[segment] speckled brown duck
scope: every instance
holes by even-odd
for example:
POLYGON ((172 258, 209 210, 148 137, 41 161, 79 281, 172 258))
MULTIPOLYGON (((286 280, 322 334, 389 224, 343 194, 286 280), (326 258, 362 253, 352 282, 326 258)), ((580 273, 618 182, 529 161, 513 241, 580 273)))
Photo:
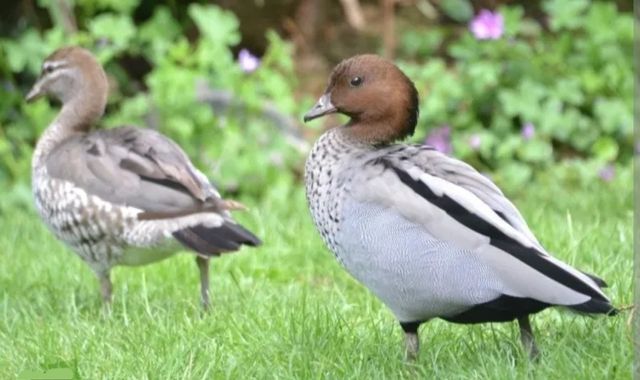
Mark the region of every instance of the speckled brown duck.
POLYGON ((110 302, 112 290, 110 271, 116 265, 141 265, 164 259, 185 248, 194 252, 200 275, 202 304, 206 309, 209 305, 209 259, 222 253, 236 251, 244 245, 257 246, 261 242, 256 236, 233 220, 229 210, 241 207, 237 202, 223 200, 204 174, 195 168, 181 148, 167 137, 153 130, 125 126, 119 128, 91 131, 103 113, 108 96, 108 83, 104 70, 89 51, 78 47, 66 47, 56 51, 43 62, 41 75, 26 97, 27 102, 46 95, 62 102, 61 111, 40 137, 32 160, 32 184, 36 207, 41 217, 57 238, 73 249, 95 272, 100 282, 103 301, 110 302))

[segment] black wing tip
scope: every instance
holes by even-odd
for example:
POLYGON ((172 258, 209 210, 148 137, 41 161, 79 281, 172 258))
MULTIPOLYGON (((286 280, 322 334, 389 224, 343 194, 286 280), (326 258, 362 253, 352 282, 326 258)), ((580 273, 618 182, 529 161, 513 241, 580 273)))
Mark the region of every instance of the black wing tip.
POLYGON ((619 310, 614 307, 608 300, 592 299, 588 301, 581 304, 568 306, 573 310, 581 313, 596 314, 605 314, 608 316, 614 316, 618 314, 619 310))
POLYGON ((604 280, 600 278, 595 275, 585 272, 581 271, 582 273, 588 277, 598 285, 598 287, 602 288, 606 288, 609 286, 608 285, 604 280))
POLYGON ((230 222, 226 222, 219 227, 206 227, 202 225, 198 225, 177 231, 172 234, 182 245, 199 253, 210 256, 216 256, 224 252, 231 252, 239 250, 244 245, 254 247, 261 245, 262 241, 247 229, 238 224, 230 222))

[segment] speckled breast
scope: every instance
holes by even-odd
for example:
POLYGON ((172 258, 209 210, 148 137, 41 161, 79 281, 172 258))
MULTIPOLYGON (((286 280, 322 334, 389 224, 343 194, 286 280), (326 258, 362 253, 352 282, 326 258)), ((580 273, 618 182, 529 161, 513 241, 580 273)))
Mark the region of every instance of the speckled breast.
POLYGON ((121 238, 124 228, 133 222, 124 216, 122 210, 107 203, 94 196, 90 196, 83 190, 66 181, 50 178, 44 169, 34 172, 33 181, 33 190, 36 208, 43 220, 56 237, 68 245, 95 270, 106 270, 119 262, 125 243, 121 238))
MULTIPOLYGON (((348 191, 350 184, 349 176, 345 174, 345 169, 348 165, 350 153, 349 147, 342 143, 334 131, 328 131, 315 144, 306 162, 305 171, 306 196, 313 221, 328 248, 335 254, 339 251, 339 243, 336 239, 340 228, 342 202, 348 191)), ((336 256, 340 262, 341 257, 336 256)))

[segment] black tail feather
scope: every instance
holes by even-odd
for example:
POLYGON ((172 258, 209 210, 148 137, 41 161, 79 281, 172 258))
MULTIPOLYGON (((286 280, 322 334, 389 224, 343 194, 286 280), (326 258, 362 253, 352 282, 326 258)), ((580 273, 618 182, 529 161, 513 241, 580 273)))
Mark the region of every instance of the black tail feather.
MULTIPOLYGON (((618 314, 618 310, 605 298, 593 298, 585 303, 571 306, 568 307, 573 310, 581 313, 600 314, 606 314, 609 316, 613 316, 618 314)), ((598 287, 603 288, 608 287, 607 283, 602 279, 592 274, 583 271, 579 271, 591 279, 598 287)))
POLYGON ((612 316, 617 315, 618 311, 609 301, 605 300, 598 299, 592 298, 592 299, 584 303, 576 305, 568 306, 571 309, 582 313, 599 314, 607 314, 608 316, 612 316))
POLYGON ((242 245, 253 246, 259 246, 262 242, 255 235, 240 225, 226 221, 224 224, 218 227, 207 227, 199 225, 180 230, 173 233, 174 238, 186 247, 200 253, 208 256, 217 255, 223 252, 229 252, 238 250, 242 245))
POLYGON ((476 305, 469 309, 455 316, 441 317, 449 322, 469 324, 473 323, 496 322, 502 322, 511 321, 517 318, 538 312, 553 305, 530 298, 515 297, 503 294, 499 297, 488 302, 476 305))

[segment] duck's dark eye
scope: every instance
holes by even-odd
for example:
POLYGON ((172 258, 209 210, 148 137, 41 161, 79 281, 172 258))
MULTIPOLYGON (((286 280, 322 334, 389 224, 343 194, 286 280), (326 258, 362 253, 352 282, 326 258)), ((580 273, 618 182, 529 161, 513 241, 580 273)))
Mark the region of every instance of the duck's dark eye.
POLYGON ((44 74, 48 74, 52 72, 54 70, 53 66, 49 65, 45 66, 44 66, 42 70, 44 74))
POLYGON ((350 85, 354 87, 360 86, 361 85, 363 81, 362 77, 358 76, 354 76, 350 81, 350 85))

